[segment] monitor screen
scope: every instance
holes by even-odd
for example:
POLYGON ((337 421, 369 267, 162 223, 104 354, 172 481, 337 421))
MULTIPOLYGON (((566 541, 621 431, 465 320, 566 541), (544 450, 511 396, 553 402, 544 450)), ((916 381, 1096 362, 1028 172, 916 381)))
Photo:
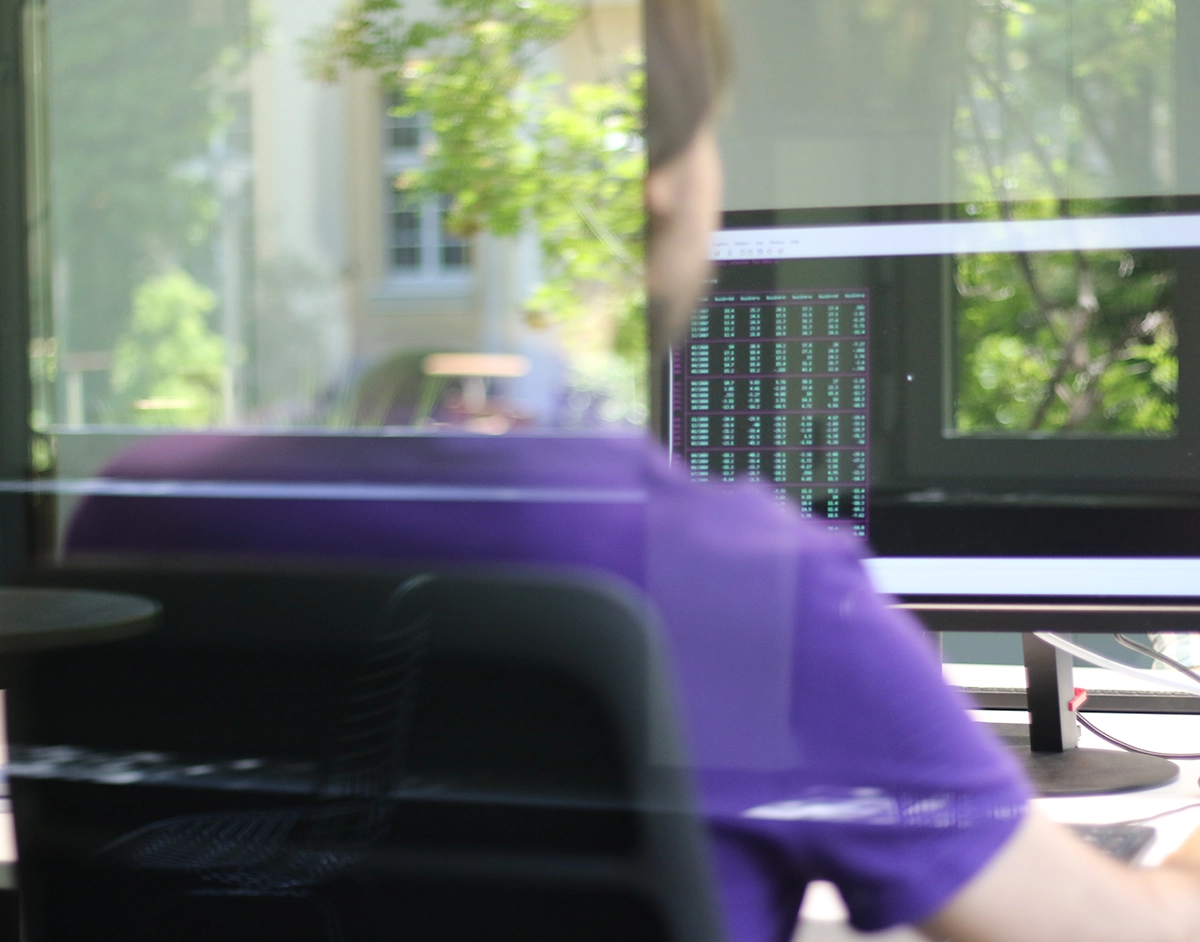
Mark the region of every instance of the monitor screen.
POLYGON ((773 287, 724 290, 717 284, 700 302, 687 338, 671 365, 673 411, 670 432, 671 449, 696 481, 730 482, 738 477, 769 483, 778 498, 796 501, 805 517, 820 517, 828 528, 867 537, 870 438, 869 421, 870 292, 865 286, 814 287, 788 284, 779 278, 773 287))
POLYGON ((714 276, 670 368, 669 448, 695 479, 717 483, 743 478, 759 481, 826 527, 859 535, 884 556, 1161 557, 1200 555, 1200 321, 1200 198, 1171 198, 730 212, 712 243, 714 276))

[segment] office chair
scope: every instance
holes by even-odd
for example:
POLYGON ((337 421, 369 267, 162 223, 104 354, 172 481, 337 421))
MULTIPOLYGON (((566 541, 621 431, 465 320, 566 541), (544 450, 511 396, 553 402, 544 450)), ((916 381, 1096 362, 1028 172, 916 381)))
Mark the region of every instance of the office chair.
MULTIPOLYGON (((425 635, 424 625, 407 617, 399 607, 406 593, 424 580, 419 577, 398 587, 369 630, 326 761, 319 774, 312 804, 306 807, 197 813, 161 820, 126 834, 97 851, 91 858, 96 866, 163 874, 189 875, 203 881, 205 888, 186 891, 188 896, 301 899, 314 904, 325 940, 343 942, 344 937, 336 910, 316 891, 352 866, 356 851, 383 838, 388 826, 391 790, 404 756, 425 635)), ((254 937, 263 938, 262 927, 255 927, 254 937)), ((158 935, 151 920, 150 936, 158 935)))
POLYGON ((143 592, 165 603, 160 632, 93 655, 106 659, 86 669, 78 651, 45 659, 26 678, 11 707, 17 757, 34 744, 197 754, 282 756, 311 769, 308 791, 264 805, 262 790, 131 786, 125 802, 95 783, 14 775, 14 798, 32 939, 201 938, 357 939, 428 938, 715 940, 719 936, 700 834, 693 819, 645 611, 619 589, 597 581, 499 573, 430 575, 163 570, 79 569, 40 574, 38 581, 143 592), (151 719, 157 701, 176 717, 186 702, 203 700, 194 679, 240 679, 246 657, 277 675, 266 692, 228 683, 230 697, 269 712, 282 694, 287 722, 252 720, 220 749, 222 735, 192 720, 168 743, 164 724, 151 719), (97 703, 96 673, 128 679, 149 669, 183 675, 184 684, 143 683, 140 693, 109 685, 109 707, 97 703), (290 676, 292 695, 311 685, 320 710, 296 711, 278 678, 290 676), (315 755, 299 726, 324 731, 324 755, 315 755), (114 836, 111 831, 140 817, 143 822, 114 836), (47 701, 65 696, 75 704, 64 709, 47 701), (236 606, 212 603, 215 592, 236 606), (337 711, 334 724, 316 713, 337 711))

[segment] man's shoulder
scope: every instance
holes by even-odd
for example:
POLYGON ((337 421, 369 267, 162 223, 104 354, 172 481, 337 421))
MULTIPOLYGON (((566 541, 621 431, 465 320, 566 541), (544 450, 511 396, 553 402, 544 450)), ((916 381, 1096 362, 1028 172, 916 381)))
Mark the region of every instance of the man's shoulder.
POLYGON ((401 431, 390 433, 325 434, 305 432, 283 434, 189 433, 149 438, 128 448, 108 463, 103 473, 111 477, 312 482, 445 483, 450 484, 614 486, 631 485, 641 479, 652 448, 641 436, 564 434, 494 436, 450 433, 424 434, 401 431))
MULTIPOLYGON (((526 493, 538 503, 542 498, 587 508, 593 536, 610 526, 628 529, 628 514, 594 513, 593 509, 618 503, 643 505, 652 535, 663 538, 662 547, 687 548, 705 559, 808 557, 819 567, 857 558, 860 549, 851 541, 823 531, 820 521, 805 520, 793 505, 781 501, 767 486, 742 482, 724 486, 693 481, 685 467, 669 462, 666 450, 647 436, 624 434, 525 434, 511 435, 378 433, 322 434, 309 432, 285 434, 192 433, 150 437, 125 450, 107 465, 102 474, 116 479, 301 484, 402 485, 451 486, 459 497, 476 491, 486 501, 497 495, 509 503, 526 493)), ((379 499, 398 499, 390 487, 379 499)))

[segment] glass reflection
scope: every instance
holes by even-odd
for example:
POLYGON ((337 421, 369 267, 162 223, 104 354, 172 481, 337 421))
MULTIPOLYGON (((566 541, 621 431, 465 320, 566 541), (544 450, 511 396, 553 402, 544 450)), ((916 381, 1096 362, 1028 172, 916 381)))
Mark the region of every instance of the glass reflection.
POLYGON ((1175 4, 1170 0, 1041 0, 1032 2, 977 0, 966 35, 963 88, 955 114, 956 160, 963 197, 1013 199, 1148 195, 1175 191, 1175 119, 1174 104, 1175 4))
POLYGON ((553 0, 516 4, 430 0, 389 9, 389 28, 437 33, 440 43, 346 47, 347 35, 380 11, 334 0, 64 0, 46 6, 47 95, 52 252, 41 275, 53 285, 53 319, 41 318, 29 354, 37 395, 34 429, 49 436, 38 470, 88 476, 130 436, 167 428, 356 428, 395 424, 465 427, 494 432, 529 427, 639 426, 646 415, 641 303, 640 7, 634 0, 599 5, 553 0), (523 356, 530 367, 519 375, 432 375, 422 369, 429 357, 450 352, 523 356))

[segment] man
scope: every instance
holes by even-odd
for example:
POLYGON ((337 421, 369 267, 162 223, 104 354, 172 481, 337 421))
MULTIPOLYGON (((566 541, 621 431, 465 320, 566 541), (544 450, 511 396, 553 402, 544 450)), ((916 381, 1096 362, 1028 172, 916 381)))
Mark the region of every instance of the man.
MULTIPOLYGON (((710 826, 730 942, 788 939, 806 882, 821 877, 838 884, 856 926, 867 930, 912 923, 934 938, 1004 942, 1200 939, 1200 855, 1184 853, 1158 871, 1137 871, 1111 862, 1027 808, 1029 789, 1007 752, 966 716, 962 700, 946 687, 919 628, 876 598, 852 544, 816 530, 755 487, 703 489, 675 473, 649 441, 451 436, 402 439, 207 436, 159 440, 133 449, 105 470, 110 477, 279 484, 320 482, 328 487, 301 500, 251 498, 105 498, 86 501, 72 524, 67 542, 72 551, 230 552, 442 562, 518 562, 600 569, 625 578, 646 592, 662 616, 702 803, 710 826)), ((657 357, 683 329, 707 270, 707 240, 719 217, 721 170, 712 126, 726 66, 720 23, 712 0, 647 0, 649 288, 651 345, 657 357)))

